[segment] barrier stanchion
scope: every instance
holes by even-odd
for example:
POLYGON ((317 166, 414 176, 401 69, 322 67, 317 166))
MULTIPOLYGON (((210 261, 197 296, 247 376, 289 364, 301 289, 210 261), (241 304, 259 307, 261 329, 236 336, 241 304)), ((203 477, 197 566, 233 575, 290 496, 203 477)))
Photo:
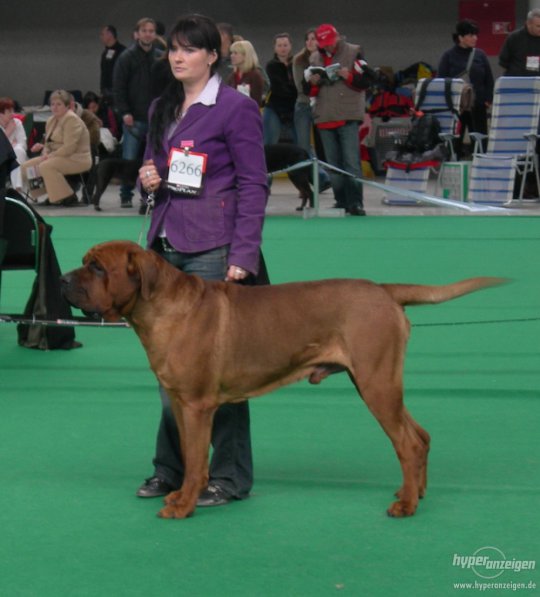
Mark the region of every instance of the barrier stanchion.
POLYGON ((468 203, 436 197, 430 195, 364 179, 316 158, 312 158, 289 167, 269 173, 270 176, 281 173, 285 173, 310 166, 313 172, 314 208, 304 208, 303 213, 304 220, 313 217, 345 217, 345 210, 337 208, 327 209, 321 209, 319 203, 318 169, 322 166, 326 169, 358 180, 361 184, 375 188, 416 201, 444 207, 452 208, 473 213, 490 212, 504 213, 510 215, 511 211, 502 207, 483 204, 468 203))

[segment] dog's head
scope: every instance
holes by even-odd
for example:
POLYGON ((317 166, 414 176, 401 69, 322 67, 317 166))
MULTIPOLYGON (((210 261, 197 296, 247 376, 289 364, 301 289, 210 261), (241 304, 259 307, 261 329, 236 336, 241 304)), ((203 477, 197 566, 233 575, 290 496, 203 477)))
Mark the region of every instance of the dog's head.
POLYGON ((117 321, 123 317, 128 317, 139 299, 149 300, 156 284, 160 268, 164 262, 156 253, 142 249, 139 245, 129 241, 112 241, 93 246, 83 258, 83 266, 62 276, 62 293, 70 304, 80 309, 87 315, 103 317, 107 321, 117 321))

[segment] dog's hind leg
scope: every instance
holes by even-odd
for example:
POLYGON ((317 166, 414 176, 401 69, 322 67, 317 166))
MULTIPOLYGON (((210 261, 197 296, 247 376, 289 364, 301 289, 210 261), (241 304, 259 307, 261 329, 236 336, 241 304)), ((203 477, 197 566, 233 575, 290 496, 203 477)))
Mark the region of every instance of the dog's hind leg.
POLYGON ((210 443, 212 426, 215 408, 207 409, 181 406, 176 402, 171 400, 172 407, 178 424, 181 441, 181 448, 184 465, 184 480, 180 489, 168 495, 165 499, 165 506, 157 515, 163 518, 187 518, 194 512, 199 495, 208 484, 208 454, 210 443))
MULTIPOLYGON (((426 448, 424 461, 420 471, 419 498, 423 498, 427 489, 427 469, 428 455, 430 443, 430 436, 427 431, 420 426, 412 417, 405 407, 404 410, 404 415, 408 418, 420 441, 426 448)), ((396 492, 396 497, 401 498, 401 489, 396 492)))
POLYGON ((427 476, 427 461, 430 438, 428 433, 415 422, 403 404, 403 393, 401 381, 397 381, 395 376, 388 375, 389 369, 381 368, 370 376, 368 383, 364 383, 351 372, 351 377, 368 407, 392 442, 402 470, 403 482, 401 489, 396 494, 398 501, 391 504, 387 512, 391 517, 401 517, 413 515, 416 510, 419 499, 425 495, 427 476))

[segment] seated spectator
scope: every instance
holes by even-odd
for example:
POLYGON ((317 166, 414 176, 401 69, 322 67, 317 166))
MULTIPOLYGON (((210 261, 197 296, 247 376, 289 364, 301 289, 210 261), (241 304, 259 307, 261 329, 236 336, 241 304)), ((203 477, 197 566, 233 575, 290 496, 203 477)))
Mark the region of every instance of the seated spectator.
POLYGON ((121 133, 116 117, 113 110, 107 102, 103 102, 101 97, 92 91, 87 91, 83 97, 82 108, 91 112, 99 119, 101 127, 108 129, 116 139, 120 139, 121 133))
POLYGON ((64 175, 84 173, 91 168, 92 161, 89 132, 83 121, 70 109, 72 98, 71 94, 64 90, 55 90, 50 97, 50 104, 52 115, 46 122, 44 143, 36 143, 30 148, 33 153, 40 153, 40 155, 24 163, 22 167, 23 181, 27 187, 30 179, 43 179, 43 187, 35 188, 34 196, 47 193, 48 199, 41 205, 57 205, 68 206, 76 204, 79 200, 64 175))
MULTIPOLYGON (((27 136, 23 124, 19 118, 14 117, 15 102, 10 98, 5 97, 0 99, 0 127, 3 131, 11 144, 15 153, 19 165, 23 164, 27 159, 27 136)), ((21 170, 20 166, 11 171, 10 175, 12 187, 19 192, 22 190, 22 179, 21 170)))
POLYGON ((262 105, 264 94, 264 79, 260 71, 258 58, 255 50, 252 44, 246 40, 234 42, 230 48, 230 55, 233 71, 229 76, 226 83, 244 94, 249 96, 256 101, 259 106, 262 105))
POLYGON ((90 139, 91 150, 97 155, 98 148, 100 141, 100 135, 101 121, 94 113, 86 109, 84 109, 80 103, 75 101, 74 97, 70 93, 71 97, 70 108, 84 123, 88 130, 90 139))

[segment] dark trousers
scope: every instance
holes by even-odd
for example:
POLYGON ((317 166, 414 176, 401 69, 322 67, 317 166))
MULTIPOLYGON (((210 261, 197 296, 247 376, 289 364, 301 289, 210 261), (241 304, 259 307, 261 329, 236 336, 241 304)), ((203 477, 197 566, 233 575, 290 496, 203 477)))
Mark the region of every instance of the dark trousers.
MULTIPOLYGON (((232 496, 240 499, 248 496, 253 483, 253 467, 251 445, 249 407, 247 401, 235 404, 224 404, 217 410, 214 418, 211 441, 213 450, 209 470, 210 481, 217 483, 232 496)), ((155 456, 153 460, 156 475, 165 480, 174 487, 180 487, 183 481, 184 471, 180 448, 180 441, 175 418, 166 392, 160 386, 160 392, 162 403, 162 413, 157 435, 155 456)), ((158 239, 152 248, 173 265, 184 272, 199 275, 206 279, 223 280, 226 274, 228 246, 197 254, 187 254, 169 250, 165 251, 162 242, 158 239)), ((250 283, 263 283, 267 277, 264 262, 261 256, 261 270, 257 280, 250 283)), ((206 367, 203 362, 200 367, 206 367)))
POLYGON ((358 133, 360 122, 356 121, 348 121, 345 125, 332 129, 319 129, 327 163, 328 163, 355 176, 355 179, 329 170, 330 178, 337 206, 344 208, 363 208, 363 187, 361 181, 362 175, 358 133))
MULTIPOLYGON (((487 134, 488 130, 487 107, 483 104, 475 104, 471 111, 465 111, 460 116, 460 135, 456 145, 456 150, 458 157, 462 157, 464 153, 463 142, 465 131, 487 134)), ((485 152, 487 145, 486 139, 481 142, 481 151, 485 152)), ((474 143, 470 150, 474 151, 474 143)))
MULTIPOLYGON (((211 444, 213 449, 209 470, 210 481, 217 482, 228 494, 240 499, 248 496, 253 483, 253 469, 251 445, 249 407, 247 402, 222 405, 216 412, 213 423, 211 444)), ((180 487, 183 481, 184 469, 180 449, 180 442, 177 425, 166 392, 160 387, 163 408, 157 436, 155 456, 153 460, 156 475, 164 479, 174 487, 180 487)))

